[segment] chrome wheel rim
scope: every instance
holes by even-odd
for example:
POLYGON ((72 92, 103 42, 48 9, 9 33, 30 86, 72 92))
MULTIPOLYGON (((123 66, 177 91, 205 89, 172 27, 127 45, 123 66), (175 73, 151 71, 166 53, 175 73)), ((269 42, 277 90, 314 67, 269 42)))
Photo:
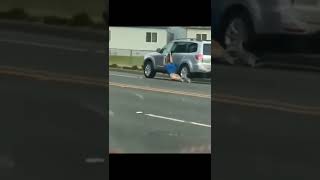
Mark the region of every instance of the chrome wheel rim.
POLYGON ((149 76, 151 73, 151 65, 148 63, 145 68, 145 72, 144 70, 146 76, 149 76))
POLYGON ((185 77, 183 78, 187 77, 188 73, 188 71, 187 67, 184 67, 182 68, 180 73, 181 77, 185 77))

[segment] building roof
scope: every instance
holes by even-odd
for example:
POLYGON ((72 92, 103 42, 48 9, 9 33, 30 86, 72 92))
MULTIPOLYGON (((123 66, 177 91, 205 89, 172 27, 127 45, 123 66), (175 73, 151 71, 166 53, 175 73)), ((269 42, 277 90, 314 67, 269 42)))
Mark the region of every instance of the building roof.
MULTIPOLYGON (((167 29, 171 27, 174 27, 172 26, 114 26, 117 27, 121 27, 136 28, 145 28, 160 29, 167 29)), ((200 29, 207 30, 211 30, 211 26, 185 26, 182 28, 193 29, 200 29)))
POLYGON ((211 26, 186 26, 187 29, 200 29, 207 30, 211 30, 211 26))
POLYGON ((168 29, 168 27, 166 26, 110 26, 113 27, 119 27, 134 28, 143 28, 158 29, 168 29))

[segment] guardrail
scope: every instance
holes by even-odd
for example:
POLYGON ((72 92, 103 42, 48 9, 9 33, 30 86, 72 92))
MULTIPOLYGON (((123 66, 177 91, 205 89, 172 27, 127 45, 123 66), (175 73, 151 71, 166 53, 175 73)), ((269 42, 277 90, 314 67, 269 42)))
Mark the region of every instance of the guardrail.
POLYGON ((153 52, 155 51, 145 50, 139 50, 123 49, 109 48, 109 56, 143 56, 148 53, 153 52))

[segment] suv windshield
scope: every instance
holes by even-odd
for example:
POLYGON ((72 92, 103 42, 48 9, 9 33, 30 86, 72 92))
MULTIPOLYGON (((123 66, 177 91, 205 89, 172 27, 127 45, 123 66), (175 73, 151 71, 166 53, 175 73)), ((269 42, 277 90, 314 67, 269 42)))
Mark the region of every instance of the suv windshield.
POLYGON ((203 47, 203 54, 206 55, 211 55, 211 44, 204 44, 203 47))
POLYGON ((165 54, 169 53, 169 49, 170 49, 173 43, 172 42, 168 44, 163 47, 159 52, 161 54, 165 54))

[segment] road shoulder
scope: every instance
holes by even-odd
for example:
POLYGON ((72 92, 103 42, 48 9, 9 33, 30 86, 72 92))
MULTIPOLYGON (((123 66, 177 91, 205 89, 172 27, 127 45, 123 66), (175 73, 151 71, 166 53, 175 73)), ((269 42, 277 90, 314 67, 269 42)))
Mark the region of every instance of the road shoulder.
POLYGON ((83 40, 106 41, 107 41, 107 33, 103 30, 99 30, 88 28, 84 28, 68 27, 62 26, 48 25, 41 23, 25 22, 21 21, 1 20, 0 21, 0 28, 4 30, 10 30, 17 31, 34 33, 52 35, 60 37, 71 38, 75 38, 83 40))

